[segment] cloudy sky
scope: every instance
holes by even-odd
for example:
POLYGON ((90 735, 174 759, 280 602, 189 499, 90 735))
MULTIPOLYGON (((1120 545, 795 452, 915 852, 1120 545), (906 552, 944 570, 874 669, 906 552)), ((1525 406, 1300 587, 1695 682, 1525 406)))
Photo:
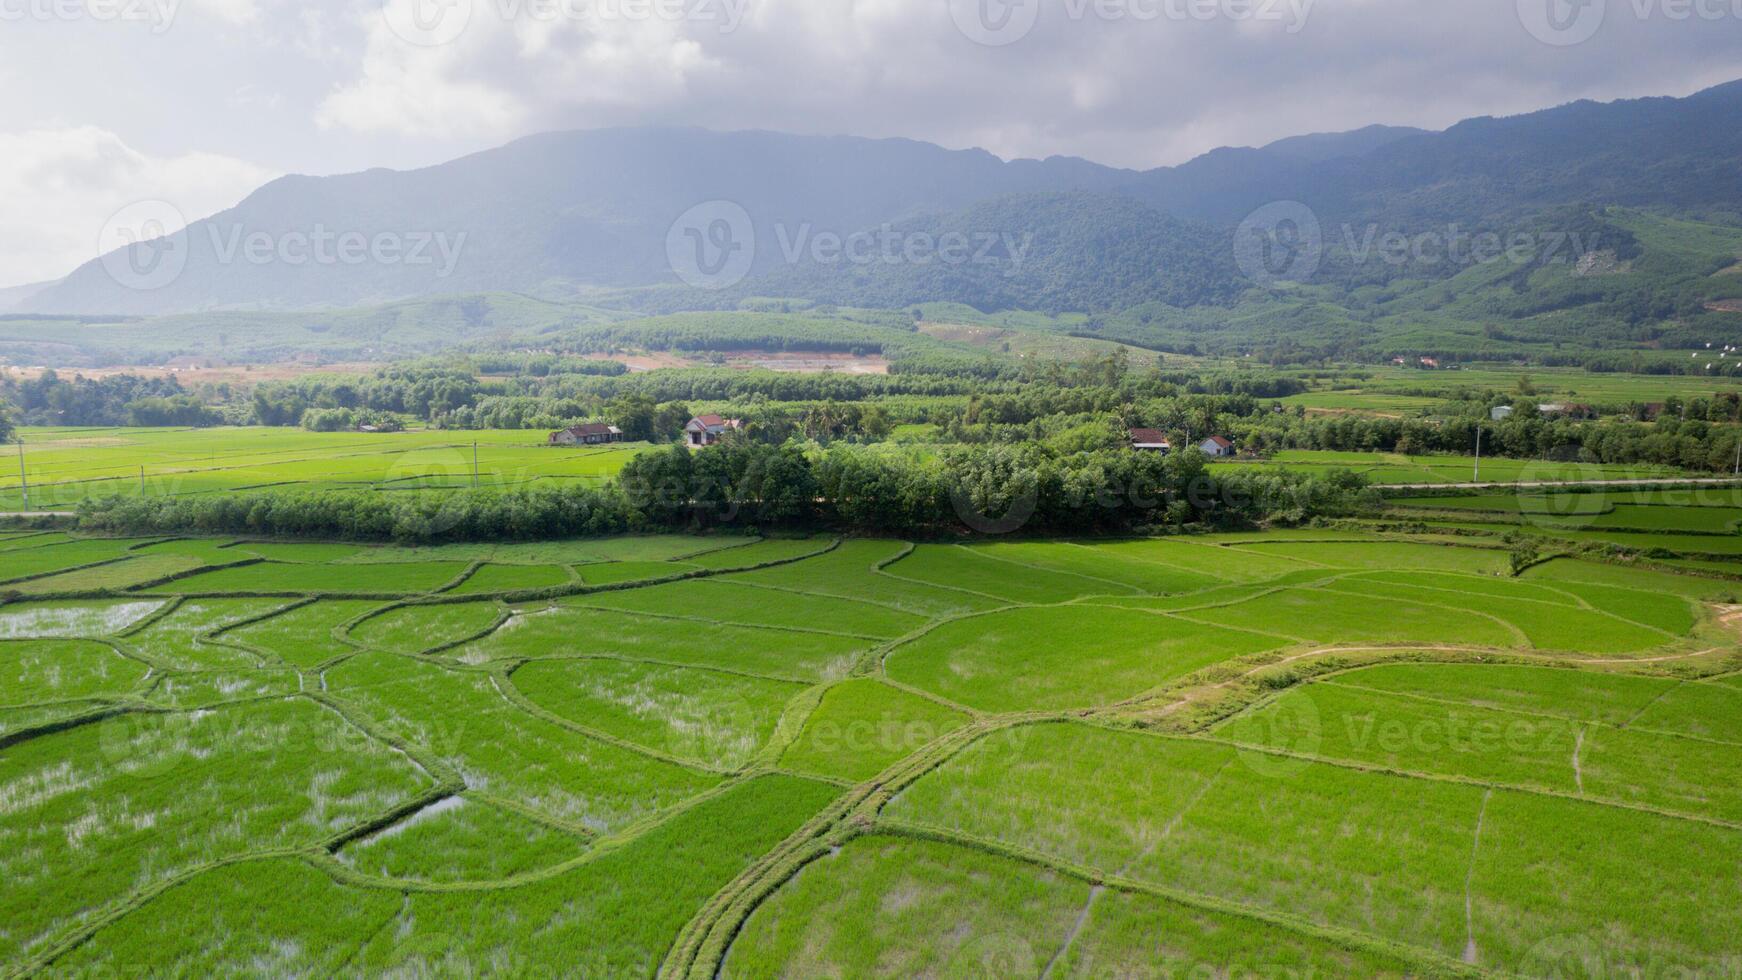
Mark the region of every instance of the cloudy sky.
POLYGON ((225 208, 274 175, 424 166, 541 130, 628 124, 678 124, 924 138, 953 148, 980 146, 1006 157, 1069 154, 1136 168, 1177 163, 1218 145, 1254 145, 1292 134, 1384 122, 1439 128, 1473 115, 1515 113, 1580 99, 1684 94, 1742 76, 1742 0, 244 0, 0 0, 0 287, 57 277, 95 254, 102 223, 119 208, 139 200, 168 200, 191 218, 225 208))

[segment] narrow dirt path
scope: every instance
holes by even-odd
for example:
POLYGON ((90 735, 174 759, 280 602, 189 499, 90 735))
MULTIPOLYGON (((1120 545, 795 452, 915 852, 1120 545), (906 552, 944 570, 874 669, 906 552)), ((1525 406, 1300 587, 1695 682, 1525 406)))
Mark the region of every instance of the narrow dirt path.
POLYGON ((1478 852, 1487 809, 1494 791, 1491 787, 1485 793, 1482 799, 1477 818, 1465 884, 1466 944, 1462 956, 1463 962, 1474 965, 1478 962, 1479 953, 1474 934, 1473 911, 1473 883, 1478 852))

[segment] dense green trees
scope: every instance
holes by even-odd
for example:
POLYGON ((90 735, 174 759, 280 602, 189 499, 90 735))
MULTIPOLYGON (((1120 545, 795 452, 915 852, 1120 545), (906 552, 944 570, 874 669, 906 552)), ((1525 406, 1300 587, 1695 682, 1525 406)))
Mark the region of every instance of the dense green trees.
POLYGON ((203 400, 191 394, 181 394, 165 397, 149 396, 135 399, 126 405, 127 424, 134 426, 187 426, 194 427, 221 424, 223 420, 222 413, 206 405, 203 400))
POLYGON ((29 379, 0 378, 0 401, 14 405, 20 425, 115 426, 154 424, 198 425, 216 422, 217 414, 195 410, 204 402, 182 388, 175 378, 150 378, 129 374, 113 375, 100 378, 65 377, 51 370, 29 379), (182 421, 134 421, 138 418, 162 418, 174 416, 182 421), (145 401, 136 416, 130 406, 145 401))
POLYGON ((613 484, 597 489, 577 486, 418 492, 363 490, 247 493, 101 500, 86 505, 80 515, 86 529, 122 533, 223 533, 428 542, 526 539, 649 530, 720 527, 830 528, 924 536, 964 533, 1122 533, 1209 524, 1222 526, 1348 515, 1378 503, 1358 478, 1345 474, 1311 477, 1271 471, 1212 476, 1196 453, 1163 457, 1120 450, 1058 455, 1039 445, 956 447, 942 453, 849 444, 806 450, 796 443, 774 445, 737 437, 695 453, 678 446, 638 455, 613 484))
MULTIPOLYGON (((1583 421, 1543 416, 1535 411, 1519 412, 1502 422, 1489 421, 1484 415, 1443 418, 1386 418, 1351 415, 1315 418, 1273 413, 1240 418, 1223 418, 1225 431, 1244 449, 1263 452, 1285 449, 1468 454, 1474 451, 1478 424, 1483 430, 1483 453, 1506 457, 1622 464, 1641 463, 1722 472, 1733 469, 1742 427, 1693 418, 1685 421, 1669 415, 1653 422, 1610 419, 1583 421)), ((1701 407, 1710 415, 1710 404, 1701 399, 1701 407)))

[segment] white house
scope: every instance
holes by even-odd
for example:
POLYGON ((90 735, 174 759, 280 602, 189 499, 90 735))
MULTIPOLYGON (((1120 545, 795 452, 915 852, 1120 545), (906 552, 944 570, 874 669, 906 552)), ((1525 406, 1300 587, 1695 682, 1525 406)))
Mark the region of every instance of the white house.
POLYGON ((1206 455, 1212 457, 1222 457, 1234 455, 1235 450, 1234 444, 1229 440, 1220 436, 1212 436, 1202 442, 1199 448, 1206 455))
POLYGON ((700 447, 716 444, 727 432, 742 429, 742 421, 735 419, 726 419, 716 414, 708 414, 692 418, 684 430, 686 444, 692 447, 700 447))

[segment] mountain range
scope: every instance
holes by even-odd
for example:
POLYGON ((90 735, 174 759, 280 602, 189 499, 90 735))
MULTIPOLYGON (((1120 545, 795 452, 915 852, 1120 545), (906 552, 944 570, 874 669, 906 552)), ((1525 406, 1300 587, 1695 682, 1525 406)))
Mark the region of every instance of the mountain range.
MULTIPOLYGON (((435 166, 411 171, 376 170, 329 177, 286 176, 149 249, 169 245, 175 275, 130 282, 124 254, 85 264, 58 282, 0 292, 0 310, 30 314, 149 315, 226 310, 314 310, 376 305, 415 297, 508 291, 557 301, 609 296, 626 309, 720 308, 765 296, 892 307, 930 301, 962 302, 978 308, 1112 313, 1155 302, 1178 308, 1231 304, 1255 285, 1234 259, 1234 228, 1258 207, 1281 201, 1305 203, 1327 230, 1355 227, 1409 233, 1450 228, 1503 232, 1619 206, 1727 226, 1742 225, 1742 81, 1683 97, 1575 103, 1515 117, 1470 119, 1441 132, 1386 126, 1289 138, 1263 147, 1218 149, 1179 166, 1134 172, 1068 157, 1006 161, 981 150, 950 150, 913 140, 658 128, 546 133, 435 166), (750 243, 722 254, 742 264, 725 277, 698 282, 688 251, 750 243), (823 248, 837 239, 865 247, 857 260, 823 248), (940 258, 940 243, 965 242, 967 257, 940 258), (915 241, 932 250, 923 261, 900 256, 915 241)), ((1384 275, 1450 278, 1463 270, 1416 264, 1384 275)), ((1355 282, 1344 256, 1330 255, 1321 276, 1355 282)))

